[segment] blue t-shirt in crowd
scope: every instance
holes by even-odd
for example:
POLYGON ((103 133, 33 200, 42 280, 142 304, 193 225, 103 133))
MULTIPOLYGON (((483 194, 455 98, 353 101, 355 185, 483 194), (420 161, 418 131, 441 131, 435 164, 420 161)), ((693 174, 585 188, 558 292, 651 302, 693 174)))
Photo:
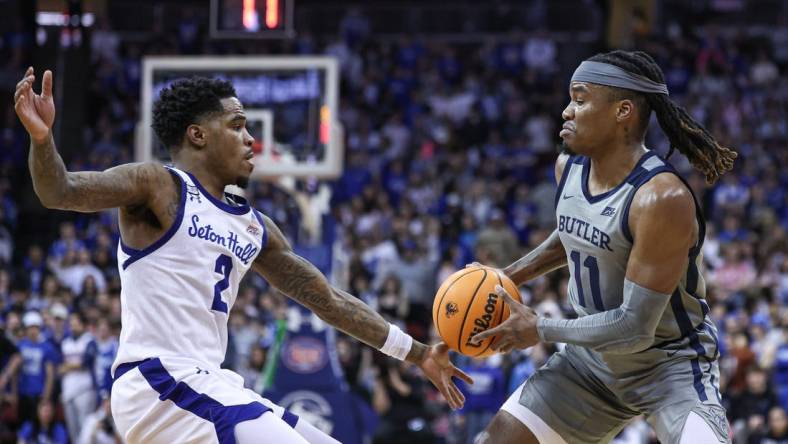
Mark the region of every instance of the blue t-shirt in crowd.
POLYGON ((47 341, 41 340, 35 343, 26 337, 19 342, 18 347, 23 358, 23 362, 19 377, 19 382, 18 386, 19 394, 25 396, 40 396, 43 392, 46 379, 46 363, 50 362, 54 363, 57 359, 57 355, 55 351, 47 341))
POLYGON ((509 381, 507 393, 511 394, 527 379, 536 371, 536 367, 534 365, 532 359, 526 358, 515 365, 512 369, 509 381))
POLYGON ((60 423, 56 423, 51 426, 48 431, 42 430, 36 430, 32 422, 28 421, 23 424, 19 431, 18 435, 20 439, 24 440, 26 444, 68 444, 68 435, 64 426, 60 423))
POLYGON ((118 342, 116 338, 111 338, 110 340, 102 342, 98 341, 93 341, 88 347, 88 354, 95 354, 93 361, 93 369, 96 387, 99 394, 109 394, 112 385, 111 368, 118 351, 118 342))
POLYGON ((774 369, 774 383, 779 386, 788 387, 788 344, 784 344, 779 346, 776 353, 774 369))
POLYGON ((485 365, 481 366, 467 367, 462 369, 474 380, 474 385, 468 385, 461 382, 462 386, 462 390, 466 397, 466 401, 462 410, 464 413, 477 412, 493 412, 498 410, 503 402, 506 395, 503 370, 499 367, 485 365))

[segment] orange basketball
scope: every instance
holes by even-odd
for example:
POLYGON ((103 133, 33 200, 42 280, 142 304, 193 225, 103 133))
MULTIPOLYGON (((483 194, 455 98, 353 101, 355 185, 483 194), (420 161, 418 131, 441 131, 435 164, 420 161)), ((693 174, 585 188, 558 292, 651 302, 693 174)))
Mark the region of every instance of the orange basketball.
POLYGON ((481 332, 498 325, 509 316, 510 311, 505 301, 495 293, 495 285, 501 285, 516 301, 521 301, 519 291, 513 282, 501 272, 492 268, 481 266, 475 266, 460 270, 449 276, 441 285, 435 297, 433 308, 433 321, 440 336, 450 348, 471 357, 483 357, 495 354, 491 347, 497 339, 494 335, 478 344, 470 343, 470 338, 481 332))

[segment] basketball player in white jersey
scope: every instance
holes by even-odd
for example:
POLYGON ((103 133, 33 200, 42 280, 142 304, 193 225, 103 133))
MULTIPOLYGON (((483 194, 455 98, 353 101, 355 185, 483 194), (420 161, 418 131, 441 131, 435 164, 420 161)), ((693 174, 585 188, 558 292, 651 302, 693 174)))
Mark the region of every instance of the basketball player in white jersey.
POLYGON ((556 198, 557 230, 536 249, 504 270, 518 285, 567 264, 570 272, 569 301, 579 318, 568 320, 541 318, 529 308, 513 300, 503 289, 497 290, 513 311, 508 321, 475 337, 479 340, 496 335, 498 351, 529 347, 541 341, 567 344, 511 395, 476 442, 480 443, 545 444, 608 443, 635 416, 644 414, 662 443, 703 444, 730 442, 725 412, 720 403, 717 336, 706 301, 700 253, 706 227, 696 199, 687 184, 666 161, 644 146, 644 138, 652 109, 674 149, 685 155, 710 183, 732 167, 736 153, 718 144, 709 133, 670 100, 663 74, 652 58, 643 52, 614 51, 587 59, 575 71, 569 88, 570 100, 562 115, 565 121, 560 136, 568 153, 560 156, 556 164, 556 178, 560 178, 556 198))
POLYGON ((242 197, 223 193, 228 184, 246 187, 252 168, 252 138, 246 129, 244 109, 229 82, 202 78, 181 79, 163 90, 154 109, 154 128, 160 140, 170 149, 174 166, 166 168, 158 163, 125 164, 100 172, 68 172, 54 145, 51 130, 55 116, 51 71, 44 72, 41 95, 33 92, 34 72, 29 68, 15 90, 15 111, 31 137, 29 165, 36 194, 47 208, 86 212, 118 207, 122 240, 117 254, 121 278, 122 328, 118 356, 113 366, 112 412, 117 428, 128 443, 164 444, 181 443, 336 443, 333 439, 245 387, 242 377, 221 367, 227 344, 227 322, 242 276, 251 268, 263 276, 270 284, 314 312, 327 323, 389 355, 418 365, 455 409, 465 401, 451 378, 471 379, 451 364, 445 344, 428 346, 413 340, 355 297, 331 286, 316 268, 295 254, 275 223, 249 206, 242 197))

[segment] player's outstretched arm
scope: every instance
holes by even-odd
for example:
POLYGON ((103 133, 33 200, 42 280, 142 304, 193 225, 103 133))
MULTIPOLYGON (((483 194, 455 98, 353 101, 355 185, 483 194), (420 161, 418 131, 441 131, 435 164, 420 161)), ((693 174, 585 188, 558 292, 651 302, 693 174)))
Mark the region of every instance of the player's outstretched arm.
POLYGON ((560 240, 557 230, 554 230, 546 240, 527 254, 502 270, 518 286, 522 284, 566 265, 567 261, 565 250, 560 240))
POLYGON ((61 157, 57 152, 51 131, 55 116, 55 110, 52 92, 52 71, 46 71, 43 76, 41 94, 36 94, 33 90, 35 75, 32 67, 27 70, 23 79, 17 84, 14 99, 16 113, 31 137, 31 146, 28 161, 35 191, 42 204, 48 208, 87 212, 96 211, 108 208, 133 206, 147 204, 152 195, 151 191, 163 186, 170 186, 171 180, 165 169, 160 165, 152 163, 121 165, 102 172, 68 172, 61 157))
POLYGON ((503 350, 528 347, 541 340, 549 342, 563 342, 587 347, 598 351, 623 354, 642 351, 651 345, 659 321, 688 264, 688 252, 693 246, 695 235, 695 205, 691 194, 675 175, 663 174, 657 176, 638 190, 632 202, 629 222, 634 241, 627 267, 622 306, 614 309, 570 320, 540 318, 531 310, 506 295, 503 299, 511 306, 512 316, 499 326, 476 335, 474 342, 496 335, 500 337, 497 348, 503 350))
POLYGON ((472 384, 471 379, 451 363, 448 356, 448 347, 444 344, 429 346, 412 339, 388 323, 383 317, 357 298, 341 290, 333 288, 318 269, 294 252, 286 239, 270 218, 264 216, 265 228, 268 232, 268 243, 255 260, 253 268, 273 286, 302 305, 308 308, 330 325, 383 352, 418 365, 435 386, 440 390, 452 408, 460 408, 464 402, 464 397, 451 378, 458 377, 472 384))
MULTIPOLYGON (((522 284, 566 265, 567 261, 565 250, 558 235, 558 231, 554 230, 548 238, 526 255, 516 261, 503 269, 503 272, 518 286, 522 284)), ((556 181, 560 181, 567 162, 570 156, 566 154, 560 154, 555 165, 555 171, 556 181)))

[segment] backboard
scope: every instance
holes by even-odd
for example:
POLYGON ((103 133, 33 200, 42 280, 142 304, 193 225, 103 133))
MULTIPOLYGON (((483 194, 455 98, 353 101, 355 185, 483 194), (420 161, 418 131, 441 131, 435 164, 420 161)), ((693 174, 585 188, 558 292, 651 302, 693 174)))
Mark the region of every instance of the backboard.
POLYGON ((253 178, 266 179, 284 176, 299 177, 335 178, 341 174, 343 163, 342 133, 338 118, 338 99, 339 77, 338 63, 335 58, 322 56, 255 56, 251 57, 146 57, 143 61, 143 74, 141 86, 141 121, 138 128, 135 155, 137 161, 159 160, 168 162, 168 154, 155 137, 151 128, 153 105, 161 90, 177 79, 196 75, 220 78, 231 81, 246 111, 249 131, 255 138, 256 157, 253 178))

